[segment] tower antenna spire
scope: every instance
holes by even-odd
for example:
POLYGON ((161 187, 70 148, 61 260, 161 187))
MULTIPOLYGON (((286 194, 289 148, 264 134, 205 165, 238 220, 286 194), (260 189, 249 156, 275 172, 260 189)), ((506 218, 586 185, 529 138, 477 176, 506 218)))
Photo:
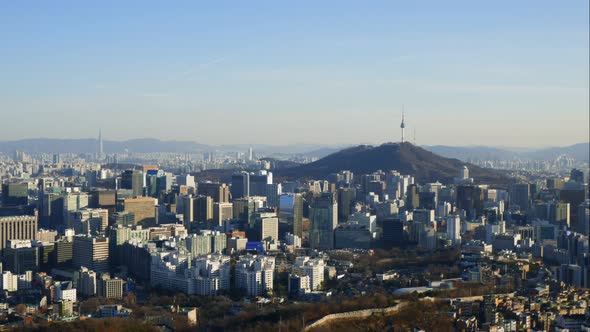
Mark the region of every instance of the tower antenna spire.
POLYGON ((402 116, 400 128, 401 128, 401 143, 404 143, 405 137, 404 138, 405 120, 405 107, 402 103, 402 116))

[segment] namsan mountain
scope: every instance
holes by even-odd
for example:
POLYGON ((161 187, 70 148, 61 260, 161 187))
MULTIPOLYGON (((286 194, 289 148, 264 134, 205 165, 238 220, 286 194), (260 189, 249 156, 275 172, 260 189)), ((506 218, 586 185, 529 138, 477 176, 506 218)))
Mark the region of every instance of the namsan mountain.
POLYGON ((403 174, 413 175, 417 181, 421 183, 439 181, 446 184, 452 183, 454 178, 458 176, 460 170, 464 165, 469 168, 471 177, 479 184, 489 184, 505 188, 510 182, 510 177, 499 171, 479 167, 472 164, 463 162, 457 159, 445 158, 407 142, 401 143, 386 143, 379 146, 362 145, 345 149, 327 156, 314 162, 296 167, 288 168, 276 171, 278 176, 286 178, 308 178, 321 179, 326 178, 329 174, 336 173, 342 170, 349 170, 356 174, 365 174, 380 170, 396 170, 403 174))

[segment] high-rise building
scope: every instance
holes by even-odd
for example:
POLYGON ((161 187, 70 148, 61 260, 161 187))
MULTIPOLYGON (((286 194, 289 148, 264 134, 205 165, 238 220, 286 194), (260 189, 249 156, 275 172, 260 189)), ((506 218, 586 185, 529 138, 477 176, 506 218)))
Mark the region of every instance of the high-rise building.
POLYGON ((483 189, 477 186, 471 185, 458 185, 457 188, 456 194, 457 210, 465 210, 466 218, 469 220, 474 220, 483 214, 484 204, 484 193, 483 189))
POLYGON ((265 170, 261 170, 257 172, 259 173, 249 175, 249 196, 267 196, 267 185, 273 183, 272 173, 265 170))
POLYGON ((135 219, 135 223, 144 223, 148 224, 155 223, 156 211, 156 199, 149 197, 138 197, 136 198, 128 198, 123 200, 124 204, 124 212, 129 213, 133 213, 135 219))
POLYGON ((188 292, 200 295, 217 295, 221 290, 230 290, 230 276, 231 264, 229 256, 215 255, 208 255, 195 259, 195 265, 192 270, 196 272, 194 277, 194 292, 188 292))
POLYGON ((143 196, 143 191, 144 179, 143 172, 138 170, 127 170, 122 173, 121 184, 121 189, 128 189, 132 190, 135 197, 143 196))
POLYGON ((447 238, 451 241, 453 245, 457 245, 461 244, 461 232, 460 234, 461 226, 460 228, 461 222, 459 216, 449 216, 446 220, 446 224, 447 238))
POLYGON ((9 183, 7 184, 2 184, 2 204, 5 206, 11 206, 28 205, 28 183, 9 183))
POLYGON ((231 203, 214 203, 213 206, 213 214, 214 226, 221 226, 223 225, 223 221, 233 219, 233 204, 231 203))
POLYGON ((247 198, 239 198, 233 200, 233 214, 234 218, 238 218, 250 224, 251 222, 251 217, 253 213, 254 213, 256 209, 254 200, 247 198))
POLYGON ((579 205, 577 217, 578 217, 579 232, 585 235, 586 236, 590 236, 590 200, 586 199, 583 203, 579 205))
POLYGON ((95 190, 90 192, 89 201, 89 207, 94 208, 100 208, 108 210, 109 215, 116 212, 116 190, 95 190))
POLYGON ((73 241, 73 263, 75 268, 86 267, 99 273, 108 272, 109 268, 109 239, 104 237, 95 237, 83 235, 75 235, 73 241))
POLYGON ((229 187, 224 183, 220 183, 204 182, 198 184, 198 190, 199 194, 205 196, 209 196, 213 198, 214 202, 223 203, 228 203, 229 201, 230 192, 229 187))
POLYGON ((19 216, 0 216, 0 251, 4 249, 8 240, 31 240, 35 238, 38 229, 38 215, 31 216, 21 215, 19 216))
POLYGON ((274 273, 275 263, 275 258, 270 256, 254 256, 249 255, 245 256, 242 256, 235 266, 235 286, 239 289, 243 289, 248 296, 265 296, 273 290, 274 273))
POLYGON ((189 187, 196 188, 197 186, 195 182, 194 176, 193 176, 189 174, 184 174, 186 175, 180 175, 176 177, 176 183, 179 185, 187 186, 189 187))
POLYGON ((570 204, 561 202, 551 202, 548 206, 548 216, 550 221, 557 224, 564 226, 570 227, 570 204))
POLYGON ((119 299, 123 297, 123 292, 124 280, 117 278, 111 279, 109 275, 103 273, 98 283, 97 292, 100 297, 107 298, 112 298, 119 299))
POLYGON ((212 253, 211 246, 212 242, 210 237, 205 235, 190 234, 186 239, 187 248, 192 255, 193 258, 198 256, 212 253))
POLYGON ((100 129, 99 128, 98 143, 98 159, 101 160, 104 158, 104 149, 103 144, 102 133, 100 129))
POLYGON ((251 147, 249 147, 248 151, 248 155, 247 160, 249 161, 253 161, 254 159, 254 155, 253 148, 251 147))
POLYGON ((407 210, 412 210, 416 209, 420 207, 420 199, 418 187, 416 184, 409 184, 407 188, 407 200, 406 204, 407 210))
POLYGON ((388 249, 401 246, 405 243, 405 234, 403 221, 399 218, 386 218, 383 222, 383 226, 382 244, 383 248, 388 249))
POLYGON ((73 242, 69 241, 65 239, 62 239, 55 242, 55 248, 53 252, 54 253, 51 259, 52 265, 59 267, 63 266, 67 266, 71 264, 73 259, 73 242))
POLYGON ((72 225, 75 230, 77 234, 86 234, 93 235, 104 234, 108 226, 109 219, 108 216, 108 210, 104 209, 84 209, 72 212, 71 213, 72 225))
POLYGON ((266 187, 266 194, 265 194, 267 202, 267 207, 271 208, 275 208, 279 207, 280 196, 282 193, 282 185, 279 183, 275 183, 271 184, 267 184, 266 187))
POLYGON ((335 195, 334 193, 324 193, 313 199, 310 209, 310 214, 311 226, 309 238, 311 248, 316 249, 332 249, 334 237, 333 233, 338 223, 337 215, 338 211, 338 206, 335 195))
POLYGON ((320 290, 324 281, 324 276, 325 264, 324 260, 320 258, 312 259, 306 256, 301 257, 297 257, 293 266, 293 273, 299 275, 304 276, 308 276, 310 279, 310 290, 314 291, 316 290, 320 290))
POLYGON ((77 274, 79 275, 78 282, 78 289, 81 295, 89 297, 97 295, 97 286, 98 284, 97 273, 85 267, 81 267, 77 274))
POLYGON ((570 175, 570 179, 571 181, 575 181, 579 183, 584 183, 584 172, 575 168, 571 170, 570 175))
POLYGON ((202 222, 213 222, 213 199, 208 196, 199 196, 193 200, 193 209, 194 217, 195 221, 202 222))
POLYGON ((518 206, 520 209, 520 211, 526 212, 529 210, 531 198, 531 191, 529 183, 521 183, 519 184, 515 184, 511 187, 510 196, 512 206, 518 206))
POLYGON ((31 271, 36 272, 39 267, 39 248, 35 246, 32 246, 31 240, 9 240, 6 248, 4 248, 3 257, 3 269, 8 270, 16 274, 22 274, 26 271, 31 271))
POLYGON ((251 196, 249 191, 250 187, 250 176, 248 172, 242 171, 243 172, 236 173, 232 175, 232 182, 231 189, 232 199, 242 198, 251 196))
POLYGON ((298 193, 282 194, 279 200, 279 236, 283 235, 288 232, 289 232, 301 238, 302 236, 303 205, 303 196, 298 193), (280 231, 286 229, 284 233, 280 231))
POLYGON ((338 188, 338 222, 342 223, 348 220, 348 217, 352 214, 352 210, 356 199, 356 188, 338 188))
POLYGON ((278 241, 279 239, 278 230, 279 226, 279 222, 278 217, 273 212, 272 215, 263 217, 257 218, 256 225, 258 226, 261 240, 271 240, 278 241))

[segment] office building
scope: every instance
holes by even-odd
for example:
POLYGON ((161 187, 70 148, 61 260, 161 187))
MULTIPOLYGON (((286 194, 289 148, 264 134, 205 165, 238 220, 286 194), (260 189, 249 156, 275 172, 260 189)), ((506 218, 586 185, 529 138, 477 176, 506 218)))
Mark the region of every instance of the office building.
POLYGON ((405 235, 404 224, 400 218, 386 218, 383 222, 383 227, 382 244, 383 248, 388 249, 395 247, 399 247, 405 244, 405 235))
POLYGON ((337 217, 338 209, 336 198, 334 193, 322 193, 314 199, 310 207, 310 214, 311 226, 309 238, 311 249, 333 249, 334 231, 338 223, 337 217))
POLYGON ((23 215, 17 216, 0 216, 0 250, 4 249, 8 240, 31 240, 35 238, 38 228, 38 215, 31 216, 23 215))
POLYGON ((142 171, 136 170, 127 170, 122 173, 121 182, 121 189, 127 189, 132 190, 134 198, 135 197, 143 196, 144 176, 142 171))
POLYGON ((128 198, 123 200, 124 204, 124 213, 133 213, 135 223, 137 224, 141 223, 150 225, 155 224, 156 216, 156 199, 151 197, 139 197, 135 198, 128 198))
POLYGON ((467 220, 474 220, 483 214, 484 204, 484 193, 483 189, 477 186, 471 185, 459 185, 456 189, 456 195, 457 209, 465 211, 465 215, 467 220))
POLYGON ((267 185, 273 184, 273 178, 272 173, 265 170, 261 170, 257 172, 259 173, 249 175, 249 196, 267 196, 267 185))
POLYGON ((198 184, 198 194, 205 196, 209 196, 213 198, 214 202, 221 203, 228 203, 230 200, 230 192, 229 187, 224 183, 220 183, 204 182, 198 184))
POLYGON ((461 221, 459 216, 449 216, 446 220, 446 227, 447 239, 449 239, 453 245, 460 245, 461 243, 461 221))
POLYGON ((348 218, 352 213, 354 205, 356 201, 356 189, 352 188, 338 188, 338 222, 344 222, 348 220, 348 218))
POLYGON ((123 287, 125 282, 122 279, 116 278, 111 279, 108 273, 103 273, 100 279, 98 284, 97 291, 98 296, 105 298, 109 298, 120 299, 123 297, 123 287))
POLYGON ((213 223, 213 199, 208 196, 197 196, 193 201, 193 208, 194 220, 198 222, 204 222, 213 223))
POLYGON ((84 235, 75 235, 73 241, 73 251, 76 255, 73 255, 73 264, 75 268, 87 267, 88 268, 99 273, 108 272, 109 268, 109 239, 104 237, 95 237, 84 235))
POLYGON ((213 215, 214 225, 212 226, 222 226, 224 221, 233 219, 233 204, 231 203, 214 203, 213 206, 213 215))
POLYGON ((2 184, 1 188, 2 190, 2 205, 7 206, 13 206, 28 205, 28 183, 9 183, 7 184, 2 184))
POLYGON ((531 191, 530 184, 526 183, 521 183, 519 184, 514 184, 511 188, 510 192, 510 196, 511 206, 518 206, 520 209, 520 211, 526 212, 529 210, 531 198, 531 191))
POLYGON ((78 273, 78 290, 80 294, 86 297, 91 297, 97 294, 98 281, 97 277, 97 273, 85 267, 81 267, 78 273))
POLYGON ((407 188, 407 197, 405 206, 408 211, 411 211, 420 207, 420 201, 419 190, 418 185, 414 184, 410 184, 407 188))
POLYGON ((279 201, 279 236, 289 232, 301 238, 302 236, 303 205, 303 196, 297 193, 281 194, 279 201), (284 233, 281 231, 284 230, 284 233))
POLYGON ((38 271, 39 265, 39 248, 35 246, 32 246, 32 240, 9 240, 6 247, 3 252, 3 269, 8 270, 16 274, 22 274, 26 271, 31 271, 35 272, 38 271))
POLYGON ((242 171, 243 172, 236 173, 232 175, 231 193, 233 201, 234 199, 248 197, 250 196, 249 190, 250 188, 250 176, 248 172, 242 171))
POLYGON ((76 211, 70 213, 70 218, 72 221, 72 226, 77 234, 84 234, 93 235, 104 234, 108 226, 109 221, 108 214, 108 210, 104 209, 85 209, 76 211))
POLYGON ((254 227, 256 232, 255 236, 252 236, 252 240, 270 240, 279 241, 278 229, 279 231, 279 220, 275 212, 257 212, 252 216, 254 227))

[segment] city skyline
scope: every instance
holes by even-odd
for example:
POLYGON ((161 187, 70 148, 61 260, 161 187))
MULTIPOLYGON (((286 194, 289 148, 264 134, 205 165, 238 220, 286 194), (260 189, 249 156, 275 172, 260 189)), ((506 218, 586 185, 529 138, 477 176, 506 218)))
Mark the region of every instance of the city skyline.
POLYGON ((402 107, 405 103, 406 138, 422 145, 563 146, 589 141, 588 44, 588 2, 557 4, 546 1, 488 4, 463 2, 416 4, 377 2, 358 4, 347 2, 280 4, 271 3, 228 6, 179 2, 175 7, 155 3, 129 2, 122 4, 108 1, 90 5, 65 2, 39 3, 35 7, 17 3, 4 3, 0 12, 0 36, 7 46, 0 56, 0 113, 4 119, 0 132, 0 141, 37 137, 60 138, 96 137, 98 127, 105 138, 119 141, 143 136, 167 140, 188 140, 210 145, 229 144, 340 144, 379 143, 399 140, 402 107), (32 118, 27 127, 5 125, 32 118))

